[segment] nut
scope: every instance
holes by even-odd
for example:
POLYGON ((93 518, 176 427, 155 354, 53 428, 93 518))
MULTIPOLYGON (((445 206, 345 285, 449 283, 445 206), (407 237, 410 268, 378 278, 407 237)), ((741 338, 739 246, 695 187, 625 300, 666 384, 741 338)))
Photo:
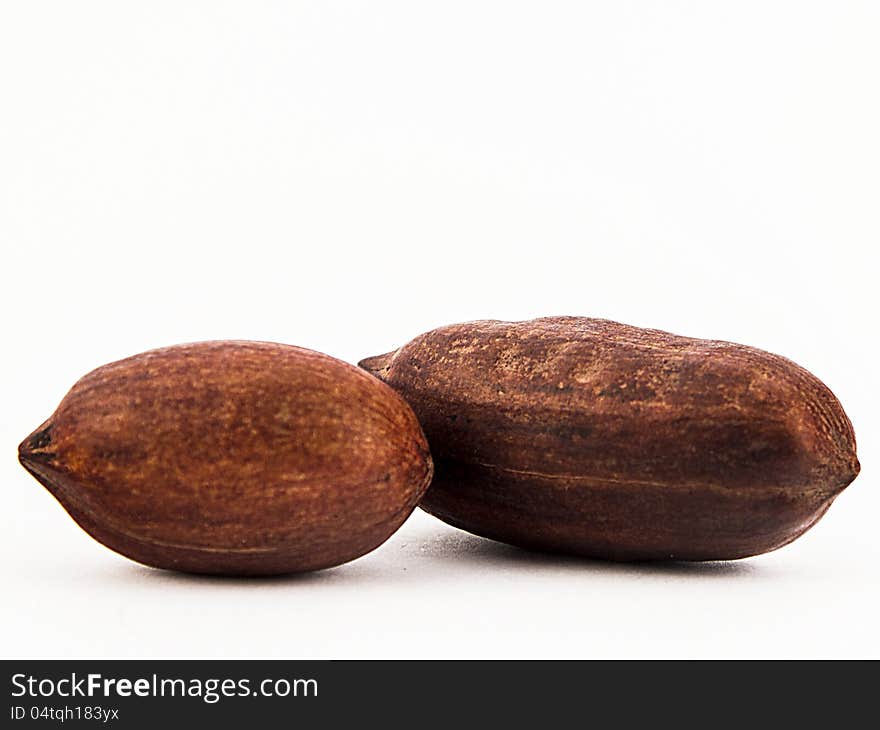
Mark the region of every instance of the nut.
POLYGON ((307 349, 277 344, 249 342, 206 342, 155 350, 98 368, 78 381, 49 419, 19 446, 20 463, 57 498, 79 525, 101 543, 132 559, 151 566, 200 573, 237 574, 275 574, 331 567, 358 557, 383 543, 411 513, 430 481, 432 465, 424 435, 409 406, 388 387, 353 366, 307 349))
POLYGON ((814 376, 785 358, 738 344, 688 338, 597 319, 560 317, 521 322, 480 321, 443 327, 420 336, 393 353, 363 360, 360 365, 400 391, 420 418, 435 460, 435 478, 421 506, 446 522, 479 535, 522 546, 620 560, 653 559, 705 560, 738 558, 773 550, 795 539, 815 523, 859 471, 853 428, 835 396, 814 376))

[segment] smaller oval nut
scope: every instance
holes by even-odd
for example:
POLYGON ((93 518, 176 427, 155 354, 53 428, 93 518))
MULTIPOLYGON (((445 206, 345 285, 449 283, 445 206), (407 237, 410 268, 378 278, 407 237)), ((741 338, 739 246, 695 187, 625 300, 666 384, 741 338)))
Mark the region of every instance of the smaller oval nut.
POLYGON ((389 387, 353 366, 311 350, 271 343, 222 341, 175 346, 151 351, 98 368, 77 382, 50 418, 18 447, 21 464, 56 497, 78 524, 100 542, 131 559, 155 567, 200 573, 248 575, 284 573, 328 568, 356 558, 383 543, 409 516, 430 482, 432 463, 425 437, 410 407, 389 387))

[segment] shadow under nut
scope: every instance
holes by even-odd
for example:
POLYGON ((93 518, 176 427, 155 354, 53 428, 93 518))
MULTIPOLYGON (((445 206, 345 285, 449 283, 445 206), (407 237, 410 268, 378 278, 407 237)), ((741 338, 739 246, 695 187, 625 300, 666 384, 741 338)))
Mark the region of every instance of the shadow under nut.
POLYGON ((479 535, 526 547, 621 560, 664 559, 701 560, 733 559, 766 552, 790 542, 812 526, 859 471, 853 428, 836 398, 817 378, 786 358, 734 343, 687 338, 598 319, 560 317, 521 322, 482 321, 449 326, 426 333, 394 352, 365 360, 360 364, 403 394, 419 417, 435 458, 435 477, 421 507, 445 521, 479 535))
POLYGON ((278 574, 332 567, 362 555, 385 541, 411 513, 430 481, 432 465, 424 435, 410 407, 390 388, 351 365, 303 348, 269 343, 223 341, 184 345, 147 352, 97 369, 76 383, 51 418, 19 445, 19 460, 58 500, 83 529, 109 548, 146 565, 190 572, 241 575, 278 574))

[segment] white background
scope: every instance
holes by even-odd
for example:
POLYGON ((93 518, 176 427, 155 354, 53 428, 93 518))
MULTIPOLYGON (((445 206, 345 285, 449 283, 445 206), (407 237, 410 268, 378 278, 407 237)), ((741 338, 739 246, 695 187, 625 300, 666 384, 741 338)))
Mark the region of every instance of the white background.
POLYGON ((3 597, 0 608, 2 654, 11 657, 880 657, 880 500, 874 468, 878 457, 877 310, 880 179, 880 3, 847 1, 647 2, 212 2, 4 2, 0 7, 0 303, 5 351, 0 361, 3 597), (863 472, 813 531, 776 553, 729 564, 620 565, 537 555, 469 536, 418 512, 387 544, 349 565, 311 575, 264 580, 204 579, 143 568, 101 547, 16 463, 16 444, 50 414, 75 379, 98 365, 156 346, 215 338, 271 339, 317 349, 349 361, 384 352, 437 325, 478 318, 520 319, 553 314, 594 315, 683 334, 741 341, 786 355, 813 371, 837 393, 857 429, 863 472))

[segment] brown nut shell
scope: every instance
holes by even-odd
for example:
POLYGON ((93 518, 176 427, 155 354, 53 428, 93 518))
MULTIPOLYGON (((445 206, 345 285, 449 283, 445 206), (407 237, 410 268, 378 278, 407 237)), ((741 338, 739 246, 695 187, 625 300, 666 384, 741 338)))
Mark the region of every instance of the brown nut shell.
POLYGON ((19 460, 58 500, 83 529, 111 549, 146 565, 189 572, 244 575, 277 574, 326 568, 352 560, 383 543, 411 513, 430 481, 432 466, 426 441, 412 410, 392 389, 353 366, 311 350, 271 343, 220 341, 177 346, 151 351, 98 368, 77 382, 51 417, 19 446, 19 460))
POLYGON ((853 429, 838 400, 818 379, 788 359, 756 349, 726 342, 688 338, 599 319, 555 317, 523 322, 480 321, 443 327, 421 335, 397 351, 362 361, 360 365, 398 390, 413 407, 427 435, 435 463, 435 478, 420 506, 446 522, 479 535, 522 546, 620 560, 665 559, 694 560, 734 559, 770 551, 790 542, 812 526, 859 471, 853 429))

